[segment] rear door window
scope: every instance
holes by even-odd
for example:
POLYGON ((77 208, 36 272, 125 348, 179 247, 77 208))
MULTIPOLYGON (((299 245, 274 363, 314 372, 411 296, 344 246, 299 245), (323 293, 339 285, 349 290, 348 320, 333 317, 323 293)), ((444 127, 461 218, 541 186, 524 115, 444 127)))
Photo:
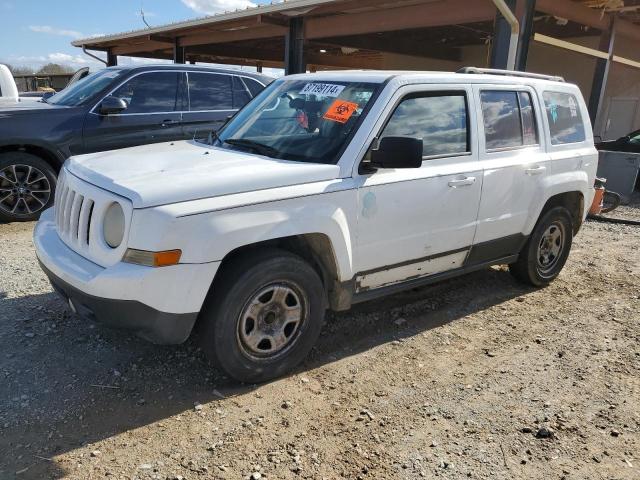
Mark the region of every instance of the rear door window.
POLYGON ((486 150, 492 150, 518 147, 537 144, 538 140, 535 116, 530 93, 524 92, 497 90, 481 92, 481 100, 484 124, 486 150))
POLYGON ((464 92, 439 92, 437 93, 428 93, 412 94, 403 99, 391 116, 380 137, 400 136, 423 139, 423 156, 463 154, 469 152, 468 119, 466 96, 464 92))
POLYGON ((257 96, 265 87, 264 85, 253 79, 247 77, 243 77, 242 80, 245 84, 249 90, 252 96, 253 97, 257 96))
POLYGON ((208 73, 188 72, 188 86, 190 101, 190 111, 232 110, 233 108, 232 77, 228 75, 208 73))
POLYGON ((579 106, 575 96, 571 94, 558 92, 544 92, 543 97, 549 125, 551 141, 552 145, 568 144, 582 142, 586 139, 584 126, 579 106))
POLYGON ((247 88, 240 78, 234 75, 233 80, 233 109, 240 109, 245 105, 251 100, 251 96, 247 88))

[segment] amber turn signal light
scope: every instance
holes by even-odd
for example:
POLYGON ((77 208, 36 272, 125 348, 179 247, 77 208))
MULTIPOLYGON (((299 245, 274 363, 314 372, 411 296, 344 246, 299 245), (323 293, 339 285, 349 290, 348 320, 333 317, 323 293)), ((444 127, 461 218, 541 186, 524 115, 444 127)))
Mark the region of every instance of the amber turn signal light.
POLYGON ((132 249, 128 249, 125 253, 123 260, 124 262, 146 266, 155 267, 161 267, 170 266, 178 264, 181 257, 181 250, 172 250, 156 252, 147 251, 132 249))

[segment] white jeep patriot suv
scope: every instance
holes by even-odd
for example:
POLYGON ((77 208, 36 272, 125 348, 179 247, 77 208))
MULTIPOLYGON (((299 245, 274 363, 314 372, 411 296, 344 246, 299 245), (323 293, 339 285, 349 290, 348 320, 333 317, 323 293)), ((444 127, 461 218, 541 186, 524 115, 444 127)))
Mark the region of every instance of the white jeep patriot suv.
POLYGON ((586 107, 578 88, 554 77, 464 68, 459 73, 334 72, 288 76, 272 83, 219 131, 202 140, 150 145, 69 158, 61 173, 54 207, 45 212, 35 228, 34 240, 39 261, 54 287, 80 315, 132 330, 157 343, 182 343, 195 328, 203 349, 218 367, 240 381, 259 382, 284 374, 307 356, 321 330, 325 309, 345 310, 355 303, 498 264, 508 264, 515 277, 536 286, 546 285, 560 273, 592 199, 597 157, 586 107))

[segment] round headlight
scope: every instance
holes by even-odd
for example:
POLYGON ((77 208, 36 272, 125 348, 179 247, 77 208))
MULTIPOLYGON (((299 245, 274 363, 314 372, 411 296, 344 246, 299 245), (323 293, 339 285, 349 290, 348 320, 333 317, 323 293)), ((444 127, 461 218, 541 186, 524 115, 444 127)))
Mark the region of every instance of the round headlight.
POLYGON ((104 238, 106 243, 112 248, 117 248, 122 242, 124 236, 125 224, 125 218, 123 209, 119 203, 112 203, 108 208, 105 214, 103 225, 104 238))

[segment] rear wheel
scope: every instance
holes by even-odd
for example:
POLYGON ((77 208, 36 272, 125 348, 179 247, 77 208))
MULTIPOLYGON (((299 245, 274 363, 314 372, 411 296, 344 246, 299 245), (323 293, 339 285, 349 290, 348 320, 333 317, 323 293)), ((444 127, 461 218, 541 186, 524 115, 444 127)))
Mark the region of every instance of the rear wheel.
POLYGON ((571 248, 573 235, 571 214, 565 207, 554 207, 545 213, 539 220, 524 248, 520 253, 518 260, 509 266, 513 275, 521 281, 538 287, 547 285, 557 277, 565 264, 571 248))
POLYGON ((206 354, 215 365, 237 380, 249 383, 263 382, 287 373, 302 361, 310 351, 319 335, 323 322, 326 302, 322 283, 317 273, 309 264, 299 257, 284 251, 272 249, 251 254, 226 266, 220 277, 216 281, 202 313, 199 340, 206 354))
POLYGON ((48 208, 53 204, 56 181, 56 175, 52 167, 39 157, 23 152, 0 153, 0 221, 29 221, 36 220, 42 211, 48 208))

